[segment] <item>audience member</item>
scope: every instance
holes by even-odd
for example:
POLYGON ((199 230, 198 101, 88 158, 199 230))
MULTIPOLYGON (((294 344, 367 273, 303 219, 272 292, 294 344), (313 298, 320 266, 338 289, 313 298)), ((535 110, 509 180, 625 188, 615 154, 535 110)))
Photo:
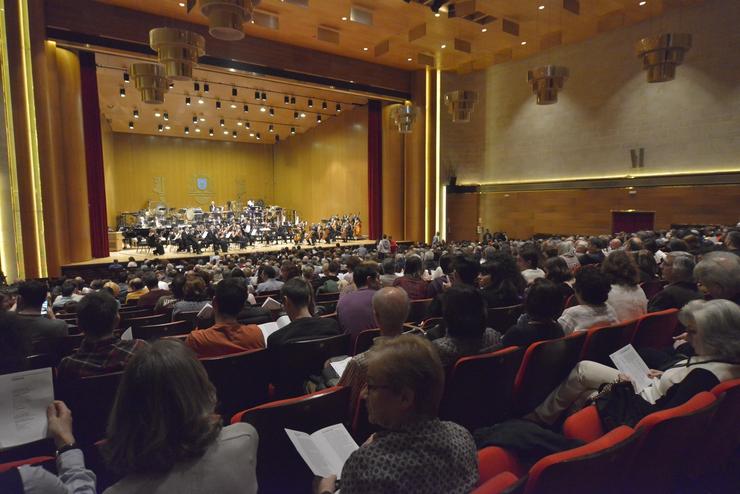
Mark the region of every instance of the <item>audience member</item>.
POLYGON ((454 271, 453 262, 453 257, 446 253, 440 257, 438 270, 441 271, 441 275, 436 277, 432 276, 433 280, 427 285, 427 298, 432 298, 436 297, 442 293, 445 285, 451 285, 452 281, 451 275, 454 271))
POLYGON ((339 262, 333 260, 324 265, 324 277, 320 279, 324 282, 318 288, 316 294, 324 293, 335 293, 340 291, 339 284, 340 281, 338 275, 341 268, 339 262))
POLYGON ((544 264, 544 270, 546 273, 546 278, 556 284, 560 292, 564 302, 575 293, 572 287, 574 280, 573 272, 569 269, 565 260, 561 257, 554 257, 546 260, 544 264))
MULTIPOLYGON (((563 310, 563 301, 561 292, 556 284, 549 280, 540 278, 536 280, 528 291, 524 305, 525 313, 518 319, 517 324, 508 330, 504 335, 502 341, 502 346, 519 346, 526 347, 538 341, 553 339, 564 336, 563 330, 557 320, 563 310)), ((547 260, 559 260, 565 264, 562 259, 555 257, 547 260)))
POLYGON ((558 252, 560 257, 565 261, 567 265, 569 270, 573 271, 580 266, 580 262, 576 253, 575 247, 572 241, 562 241, 558 246, 558 252))
POLYGON ((149 292, 139 297, 137 306, 145 308, 151 307, 155 307, 160 298, 170 294, 170 290, 159 288, 159 281, 156 275, 150 272, 143 275, 143 281, 149 292))
POLYGON ((201 276, 191 275, 186 281, 183 288, 183 300, 175 302, 172 306, 173 307, 172 316, 173 320, 176 320, 176 316, 182 312, 199 312, 208 302, 206 299, 206 284, 201 276))
POLYGON ((658 266, 656 262, 654 254, 650 251, 645 249, 636 252, 635 258, 639 271, 639 283, 644 283, 658 280, 658 266))
POLYGON ((267 346, 272 349, 290 342, 301 341, 335 336, 341 334, 337 321, 331 318, 323 318, 313 317, 309 309, 313 304, 313 292, 310 285, 300 278, 294 278, 283 285, 281 293, 285 310, 291 322, 270 335, 267 340, 267 346))
POLYGON ((160 340, 136 354, 124 372, 108 423, 108 436, 104 451, 109 468, 123 475, 123 479, 105 491, 106 494, 139 493, 160 494, 178 492, 212 492, 222 494, 257 493, 256 462, 258 437, 256 431, 250 424, 240 423, 222 428, 220 417, 214 413, 216 402, 216 392, 203 367, 188 348, 180 342, 169 340, 160 340))
POLYGON ((518 268, 515 260, 511 255, 496 251, 492 256, 490 261, 482 265, 478 280, 481 292, 488 308, 503 307, 517 305, 521 303, 527 282, 518 268))
POLYGON ((227 278, 216 285, 213 307, 215 314, 215 324, 209 328, 190 332, 185 340, 185 344, 191 348, 199 357, 214 357, 266 347, 263 334, 259 327, 253 324, 245 325, 239 323, 237 317, 244 307, 247 297, 247 288, 242 278, 227 278))
POLYGON ((170 288, 170 292, 163 294, 157 301, 154 307, 154 313, 161 313, 174 308, 174 304, 184 299, 184 288, 186 281, 185 275, 180 274, 176 274, 170 283, 169 288, 170 288))
POLYGON ((564 310, 558 321, 566 335, 576 331, 588 330, 593 327, 611 325, 620 321, 613 308, 606 303, 611 289, 609 279, 597 267, 585 266, 576 273, 574 287, 576 298, 579 304, 564 310))
POLYGON ((602 272, 606 274, 611 283, 611 289, 608 297, 607 304, 612 307, 619 321, 623 322, 636 319, 647 313, 647 299, 643 290, 638 286, 639 276, 637 266, 632 256, 623 250, 617 250, 609 254, 602 264, 602 272))
POLYGON ((694 277, 698 284, 714 299, 725 299, 734 301, 736 304, 740 304, 740 257, 731 253, 720 251, 707 253, 703 256, 701 261, 696 266, 694 272, 694 277))
POLYGON ((663 280, 668 284, 648 302, 648 312, 657 312, 673 308, 680 309, 690 301, 703 297, 693 279, 695 264, 693 256, 687 252, 676 251, 667 253, 661 266, 663 280))
POLYGON ((68 335, 68 327, 65 321, 56 319, 51 306, 47 310, 46 315, 42 315, 42 307, 47 298, 47 288, 45 284, 34 280, 29 280, 19 283, 18 288, 17 306, 18 324, 19 330, 32 340, 36 340, 61 337, 68 335))
POLYGON ((62 285, 61 290, 61 294, 57 296, 52 305, 55 310, 60 310, 69 302, 75 302, 79 301, 82 297, 82 295, 76 293, 77 289, 77 285, 71 280, 66 280, 62 285))
MULTIPOLYGON (((421 492, 428 494, 469 493, 478 482, 476 449, 470 433, 462 427, 451 422, 443 422, 436 418, 444 387, 444 370, 430 343, 416 336, 404 335, 383 342, 368 358, 367 385, 367 402, 369 421, 381 427, 382 431, 376 433, 346 461, 341 474, 341 494, 351 494, 375 492, 421 492)), ((337 489, 335 476, 323 478, 318 487, 318 493, 333 492, 337 489)))
POLYGON ((372 303, 373 296, 380 287, 378 280, 378 267, 376 263, 371 261, 361 263, 355 267, 353 277, 357 290, 346 294, 339 299, 336 308, 337 317, 340 327, 344 333, 351 334, 353 341, 361 331, 377 327, 373 314, 372 303))
POLYGON ((604 260, 605 256, 603 249, 606 248, 606 242, 599 237, 593 236, 595 237, 590 237, 587 246, 587 252, 579 257, 579 261, 582 266, 593 264, 599 264, 604 260))
POLYGON ((427 298, 427 282, 422 279, 422 259, 417 255, 411 255, 406 258, 404 270, 404 275, 394 281, 393 286, 401 287, 406 291, 411 300, 418 300, 427 298))
POLYGON ((27 366, 26 357, 31 353, 32 347, 31 339, 27 332, 22 331, 18 322, 18 318, 13 312, 7 311, 0 311, 0 374, 7 374, 26 370, 27 366))
POLYGON ((127 292, 125 300, 126 304, 135 301, 138 303, 138 301, 141 297, 149 292, 149 290, 146 286, 141 278, 137 277, 131 279, 129 283, 129 288, 127 292))
POLYGON ((543 270, 539 268, 540 262, 540 254, 534 246, 525 244, 520 250, 517 258, 517 262, 521 271, 521 273, 528 285, 529 284, 533 283, 535 279, 545 277, 545 274, 543 270))
POLYGON ((280 290, 284 282, 276 279, 277 274, 274 267, 270 265, 265 265, 262 267, 261 278, 262 282, 257 285, 256 293, 260 294, 264 292, 271 292, 280 290))
POLYGON ((395 281, 397 277, 395 273, 395 262, 393 258, 389 257, 383 259, 381 264, 382 270, 382 274, 380 277, 380 283, 382 287, 391 287, 395 281))

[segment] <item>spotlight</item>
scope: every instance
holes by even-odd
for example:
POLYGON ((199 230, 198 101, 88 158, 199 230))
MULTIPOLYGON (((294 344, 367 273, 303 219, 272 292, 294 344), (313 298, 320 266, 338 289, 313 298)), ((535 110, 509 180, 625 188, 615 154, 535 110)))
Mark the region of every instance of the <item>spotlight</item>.
POLYGON ((230 106, 231 109, 236 109, 237 107, 238 106, 234 103, 231 103, 230 106))
POLYGON ((322 118, 320 114, 316 116, 317 123, 322 123, 322 118))
POLYGON ((249 112, 249 108, 248 105, 244 104, 243 107, 243 112, 245 113, 249 112))
POLYGON ((161 117, 161 113, 159 111, 155 111, 154 114, 155 117, 157 118, 161 117))
POLYGON ((300 118, 306 118, 306 114, 305 112, 301 112, 300 114, 300 118))
POLYGON ((216 110, 221 109, 221 103, 220 101, 216 101, 216 110))
POLYGON ((133 117, 136 119, 140 118, 139 117, 139 111, 136 109, 134 109, 133 112, 133 117))
POLYGON ((191 98, 186 96, 185 101, 186 106, 191 106, 191 98))
POLYGON ((134 125, 133 121, 129 121, 129 129, 133 129, 132 130, 134 129, 134 125))
POLYGON ((295 127, 291 127, 291 132, 290 130, 291 135, 295 135, 296 133, 296 131, 295 127))
POLYGON ((204 83, 204 92, 207 93, 209 92, 209 85, 208 83, 204 83))
POLYGON ((163 132, 163 125, 161 124, 158 125, 158 130, 159 132, 163 132))
POLYGON ((220 126, 223 127, 225 126, 225 121, 222 117, 219 122, 220 126))
POLYGON ((169 125, 165 125, 164 129, 166 130, 170 130, 171 128, 171 126, 169 125))
POLYGON ((290 103, 290 99, 289 96, 285 95, 284 98, 284 104, 288 104, 290 103))
POLYGON ((192 120, 193 124, 197 124, 198 122, 198 118, 195 114, 192 118, 192 120))
POLYGON ((186 126, 184 129, 184 133, 187 135, 189 135, 189 127, 186 126))
POLYGON ((336 106, 336 112, 339 113, 342 111, 341 106, 341 104, 337 103, 336 106))
POLYGON ((233 87, 232 90, 232 96, 235 97, 238 95, 238 91, 237 88, 233 87))
POLYGON ((235 131, 233 131, 232 136, 233 138, 237 138, 237 132, 235 131))
POLYGON ((250 122, 246 122, 244 126, 246 129, 250 129, 251 127, 251 126, 250 122))
POLYGON ((203 103, 204 105, 204 100, 201 98, 199 98, 198 103, 202 105, 203 103))
POLYGON ((260 106, 260 112, 265 113, 267 111, 266 107, 262 106, 261 108, 260 106))
POLYGON ((271 124, 270 124, 268 129, 270 133, 274 133, 274 126, 271 124))
POLYGON ((196 127, 195 130, 196 133, 200 133, 201 131, 201 129, 196 127))
POLYGON ((168 112, 164 112, 163 117, 164 121, 168 121, 169 119, 169 117, 168 112))
POLYGON ((313 101, 312 99, 308 99, 308 106, 309 108, 313 108, 313 101))
POLYGON ((275 116, 275 112, 273 108, 271 108, 270 107, 269 112, 270 117, 274 117, 275 116))
POLYGON ((200 122, 205 122, 206 120, 207 119, 203 116, 202 116, 199 118, 200 122))
POLYGON ((174 83, 172 82, 170 82, 168 86, 170 88, 168 89, 173 89, 174 87, 174 83))
POLYGON ((290 98, 290 104, 295 105, 296 103, 296 99, 294 96, 290 98))
POLYGON ((128 72, 124 72, 123 75, 123 79, 124 83, 129 83, 130 81, 130 76, 128 72))
POLYGON ((211 129, 209 129, 209 136, 213 136, 214 135, 214 131, 211 127, 211 129))
POLYGON ((256 137, 257 140, 261 140, 261 136, 259 132, 258 134, 257 132, 256 137))
POLYGON ((241 126, 244 124, 240 121, 238 121, 237 124, 237 126, 241 126))
POLYGON ((124 88, 121 88, 119 93, 120 95, 120 97, 126 97, 126 92, 124 88))
POLYGON ((228 135, 229 133, 229 131, 228 130, 224 130, 223 133, 224 135, 228 135))
POLYGON ((200 90, 200 84, 198 82, 194 82, 194 90, 195 92, 199 92, 200 90))
POLYGON ((261 95, 261 99, 264 101, 268 100, 267 99, 267 94, 264 92, 262 92, 261 95))
POLYGON ((323 110, 327 110, 328 109, 328 105, 326 101, 325 100, 322 104, 322 108, 323 110))

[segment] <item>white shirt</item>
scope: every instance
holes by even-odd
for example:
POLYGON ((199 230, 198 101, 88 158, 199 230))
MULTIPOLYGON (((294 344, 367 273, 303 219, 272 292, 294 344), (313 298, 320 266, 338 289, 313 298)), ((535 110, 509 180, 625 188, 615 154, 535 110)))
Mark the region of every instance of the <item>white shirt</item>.
POLYGON ((607 301, 607 305, 611 306, 618 318, 620 322, 630 321, 638 318, 647 313, 647 299, 644 292, 639 286, 619 285, 612 285, 607 301))
POLYGON ((542 269, 536 268, 534 269, 527 269, 521 272, 522 276, 524 277, 528 284, 533 283, 535 279, 540 278, 545 278, 545 273, 542 269))
POLYGON ((615 324, 619 321, 615 312, 607 303, 599 307, 588 305, 579 305, 565 309, 558 321, 562 328, 566 336, 575 331, 584 331, 596 326, 603 326, 615 324))
POLYGON ((26 465, 19 467, 18 471, 22 481, 24 493, 29 494, 67 494, 71 493, 80 494, 95 494, 96 475, 85 467, 83 454, 80 449, 72 449, 66 451, 56 458, 58 476, 54 475, 40 466, 30 466, 26 465))
POLYGON ((722 382, 740 377, 740 365, 735 365, 722 362, 714 362, 700 363, 704 361, 714 360, 714 357, 704 356, 691 357, 690 363, 693 364, 689 366, 683 365, 688 361, 684 360, 679 362, 664 372, 660 377, 653 380, 653 384, 643 389, 640 394, 645 400, 653 404, 667 393, 670 387, 681 382, 694 369, 701 368, 711 372, 722 382))

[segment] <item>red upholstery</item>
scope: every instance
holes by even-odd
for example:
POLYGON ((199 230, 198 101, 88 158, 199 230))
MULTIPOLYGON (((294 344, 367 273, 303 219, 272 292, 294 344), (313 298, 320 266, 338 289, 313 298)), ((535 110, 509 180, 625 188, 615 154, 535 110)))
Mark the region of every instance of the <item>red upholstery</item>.
POLYGON ((513 306, 490 308, 488 308, 487 322, 488 326, 502 333, 506 332, 511 326, 515 325, 519 317, 523 312, 524 308, 523 304, 518 304, 513 306))
POLYGON ((216 388, 218 400, 217 412, 221 414, 226 421, 235 413, 266 402, 268 398, 268 390, 270 363, 267 349, 258 349, 224 356, 200 359, 208 374, 210 380, 216 388))
POLYGON ((0 464, 0 473, 25 465, 37 465, 48 462, 54 462, 55 458, 51 456, 40 456, 22 460, 9 462, 0 464))
POLYGON ((602 425, 596 406, 592 405, 584 408, 567 418, 563 425, 563 433, 567 438, 578 439, 587 442, 593 441, 604 435, 604 431, 602 425))
MULTIPOLYGON (((627 486, 620 482, 635 451, 640 446, 639 435, 631 427, 620 426, 594 441, 580 447, 547 456, 536 463, 529 471, 529 477, 524 490, 525 494, 531 494, 536 492, 547 493, 570 493, 619 492, 619 485, 627 486)), ((638 484, 631 484, 632 489, 638 484)))
POLYGON ((611 365, 610 355, 624 346, 634 332, 638 320, 633 320, 610 326, 595 327, 588 330, 581 355, 581 360, 589 360, 601 363, 605 365, 611 365))
POLYGON ((528 413, 541 403, 568 375, 579 360, 581 352, 586 336, 586 332, 575 332, 566 337, 534 343, 527 348, 520 368, 517 374, 514 386, 515 413, 523 414, 528 413))
POLYGON ((492 425, 511 417, 513 409, 513 384, 525 351, 518 347, 509 347, 495 352, 462 358, 457 361, 451 372, 440 408, 440 417, 445 420, 451 420, 471 430, 488 425, 492 425))
POLYGON ((473 491, 472 494, 497 494, 502 493, 518 482, 519 480, 516 475, 510 472, 504 472, 488 480, 473 491))
POLYGON ((640 318, 637 323, 634 334, 631 339, 632 345, 636 348, 663 348, 670 347, 673 342, 673 337, 678 324, 678 309, 668 309, 668 310, 647 314, 640 318))
POLYGON ((494 446, 489 446, 478 451, 479 484, 482 484, 502 473, 507 472, 511 473, 518 477, 526 474, 526 469, 521 466, 516 456, 502 448, 494 446))

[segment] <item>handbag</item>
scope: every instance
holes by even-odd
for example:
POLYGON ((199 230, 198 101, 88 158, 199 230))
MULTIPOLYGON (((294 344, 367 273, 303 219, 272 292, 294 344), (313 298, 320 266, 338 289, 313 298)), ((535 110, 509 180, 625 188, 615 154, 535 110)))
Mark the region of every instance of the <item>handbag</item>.
POLYGON ((643 399, 640 395, 636 394, 632 383, 628 381, 608 383, 601 386, 598 395, 591 400, 595 403, 604 430, 608 432, 622 425, 633 427, 644 417, 652 412, 655 406, 643 399))

